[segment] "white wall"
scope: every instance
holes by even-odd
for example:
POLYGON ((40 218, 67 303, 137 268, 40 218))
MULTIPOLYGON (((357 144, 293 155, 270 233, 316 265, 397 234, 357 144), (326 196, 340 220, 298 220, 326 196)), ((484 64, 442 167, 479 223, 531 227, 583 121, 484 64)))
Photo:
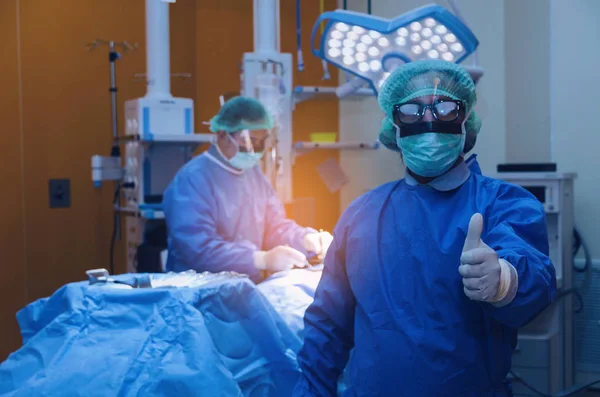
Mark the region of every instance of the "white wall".
POLYGON ((577 172, 578 177, 575 181, 575 222, 590 246, 594 258, 600 258, 600 125, 597 121, 600 116, 600 23, 600 0, 550 0, 551 49, 550 54, 551 123, 552 149, 553 160, 558 164, 559 170, 577 172))
POLYGON ((550 39, 549 0, 506 0, 505 5, 504 45, 506 58, 506 72, 505 76, 506 94, 506 162, 513 163, 550 162, 551 158, 550 141, 550 67, 550 39))
MULTIPOLYGON (((483 121, 483 126, 474 152, 478 154, 484 172, 494 172, 497 163, 505 161, 505 73, 504 50, 504 6, 502 1, 461 0, 460 5, 463 15, 480 41, 479 60, 481 65, 485 70, 485 74, 478 85, 479 104, 475 107, 483 121)), ((343 151, 340 156, 342 166, 352 181, 341 191, 341 205, 343 209, 353 200, 366 191, 389 181, 403 178, 403 167, 398 154, 383 148, 377 151, 343 151)), ((383 115, 373 97, 359 100, 340 100, 340 140, 345 141, 375 141, 383 115)), ((372 11, 374 15, 390 18, 431 3, 425 0, 372 0, 372 11)), ((357 11, 366 12, 366 0, 348 0, 348 8, 357 11)), ((446 1, 438 1, 442 6, 447 6, 446 1)))

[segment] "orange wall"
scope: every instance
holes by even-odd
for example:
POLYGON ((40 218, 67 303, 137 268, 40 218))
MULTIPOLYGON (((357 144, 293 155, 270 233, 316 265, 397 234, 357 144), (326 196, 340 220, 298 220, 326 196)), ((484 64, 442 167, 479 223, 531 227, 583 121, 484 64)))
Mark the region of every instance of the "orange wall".
MULTIPOLYGON (((112 228, 111 202, 112 185, 96 189, 91 184, 90 156, 94 154, 108 155, 111 143, 109 81, 106 46, 87 53, 85 44, 97 38, 137 42, 141 48, 124 56, 117 63, 117 84, 119 88, 119 121, 123 121, 123 101, 144 95, 144 84, 133 79, 134 73, 145 73, 145 55, 144 0, 114 0, 92 1, 70 0, 5 0, 0 3, 0 40, 3 56, 0 60, 0 101, 1 139, 3 150, 0 167, 3 194, 0 209, 4 227, 0 241, 4 260, 0 289, 0 361, 21 344, 14 313, 28 302, 52 294, 61 284, 84 279, 86 269, 108 266, 109 241, 112 228), (71 181, 71 209, 48 209, 48 179, 68 177, 71 181)), ((172 91, 175 96, 195 99, 196 132, 206 132, 201 122, 210 118, 219 109, 218 96, 229 91, 240 91, 239 67, 243 52, 252 52, 252 0, 178 0, 171 8, 171 73, 192 73, 190 80, 172 79, 172 91)), ((339 215, 339 195, 330 194, 316 174, 316 165, 337 153, 316 151, 299 158, 294 169, 294 197, 314 197, 317 201, 317 228, 332 229, 339 215)), ((309 132, 338 131, 338 102, 330 99, 299 104, 294 114, 294 140, 307 140, 309 132)), ((295 71, 295 84, 321 85, 321 63, 309 54, 308 41, 312 24, 319 12, 319 3, 303 1, 303 35, 306 71, 301 74, 295 71)), ((281 2, 282 51, 296 53, 295 1, 285 0, 281 2)), ((124 247, 120 243, 117 247, 116 270, 125 271, 124 247)), ((326 0, 326 9, 335 9, 335 0, 326 0)), ((326 83, 336 85, 337 79, 326 83)))
POLYGON ((0 2, 0 54, 0 103, 0 145, 2 152, 0 170, 0 180, 2 192, 0 204, 0 213, 2 228, 0 236, 0 249, 3 259, 0 265, 1 272, 0 281, 0 361, 8 352, 8 348, 17 348, 20 340, 14 314, 26 303, 25 266, 25 253, 23 243, 23 211, 21 153, 21 137, 19 109, 19 95, 17 49, 16 2, 0 2))

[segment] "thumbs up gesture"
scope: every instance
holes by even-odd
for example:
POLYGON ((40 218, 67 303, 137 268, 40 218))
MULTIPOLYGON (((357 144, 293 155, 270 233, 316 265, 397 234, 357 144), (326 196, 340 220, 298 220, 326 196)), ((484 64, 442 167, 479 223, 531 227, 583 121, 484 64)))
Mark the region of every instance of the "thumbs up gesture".
POLYGON ((481 214, 477 213, 471 217, 460 261, 459 272, 463 278, 464 292, 466 296, 473 300, 479 301, 494 302, 504 298, 505 293, 500 293, 502 277, 502 265, 496 252, 483 242, 481 239, 483 228, 483 218, 481 214))

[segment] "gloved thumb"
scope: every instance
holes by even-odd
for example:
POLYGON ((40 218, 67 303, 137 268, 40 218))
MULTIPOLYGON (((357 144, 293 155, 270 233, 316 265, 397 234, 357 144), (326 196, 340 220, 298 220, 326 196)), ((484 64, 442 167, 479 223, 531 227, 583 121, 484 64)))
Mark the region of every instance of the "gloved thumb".
POLYGON ((476 213, 471 217, 468 228, 468 231, 463 248, 463 252, 464 252, 480 247, 483 228, 483 218, 480 213, 476 213))

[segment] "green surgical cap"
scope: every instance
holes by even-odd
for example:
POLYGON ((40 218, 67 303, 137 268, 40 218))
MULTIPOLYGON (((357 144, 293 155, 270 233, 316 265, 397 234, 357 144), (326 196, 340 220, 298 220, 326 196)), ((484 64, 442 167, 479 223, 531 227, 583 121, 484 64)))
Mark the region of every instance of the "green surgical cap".
POLYGON ((465 152, 470 151, 474 145, 478 133, 481 127, 481 122, 474 111, 470 112, 476 104, 476 94, 475 85, 469 73, 458 64, 439 60, 427 60, 408 63, 399 67, 387 78, 382 87, 378 97, 379 104, 386 116, 383 121, 378 140, 389 149, 396 151, 400 151, 397 145, 395 128, 392 122, 394 106, 420 97, 435 95, 445 96, 457 100, 461 100, 465 103, 467 115, 471 112, 465 126, 467 134, 466 142, 471 144, 465 144, 465 152))
POLYGON ((237 96, 227 101, 221 108, 218 114, 213 117, 210 121, 210 131, 215 132, 224 131, 228 133, 232 133, 243 130, 250 130, 269 129, 273 128, 273 121, 266 108, 257 100, 253 98, 240 96, 237 96))

